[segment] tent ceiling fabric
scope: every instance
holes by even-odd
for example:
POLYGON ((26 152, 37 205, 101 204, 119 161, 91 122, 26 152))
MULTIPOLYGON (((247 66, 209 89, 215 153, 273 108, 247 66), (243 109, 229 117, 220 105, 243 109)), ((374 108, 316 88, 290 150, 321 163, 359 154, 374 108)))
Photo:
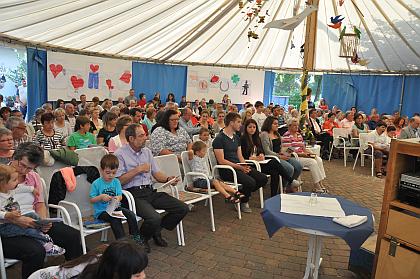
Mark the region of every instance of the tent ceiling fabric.
MULTIPOLYGON (((292 31, 273 29, 262 29, 263 24, 259 24, 257 31, 260 39, 248 41, 247 34, 249 27, 255 25, 255 21, 246 21, 238 6, 238 1, 230 0, 75 0, 26 0, 22 1, 5 0, 0 2, 0 36, 11 38, 39 45, 134 58, 140 60, 187 64, 202 64, 226 66, 254 67, 268 69, 301 69, 303 60, 299 48, 305 41, 305 21, 292 31), (291 49, 291 40, 296 47, 291 49)), ((420 2, 416 0, 345 0, 343 6, 338 6, 338 0, 320 0, 318 12, 315 71, 350 71, 420 72, 420 2), (359 57, 370 60, 368 67, 355 65, 348 59, 338 57, 339 53, 339 30, 328 27, 329 18, 338 14, 345 16, 344 25, 356 25, 362 32, 359 57)), ((264 2, 263 11, 269 10, 270 16, 267 21, 291 17, 295 3, 299 4, 299 13, 305 8, 305 0, 269 0, 264 2)))

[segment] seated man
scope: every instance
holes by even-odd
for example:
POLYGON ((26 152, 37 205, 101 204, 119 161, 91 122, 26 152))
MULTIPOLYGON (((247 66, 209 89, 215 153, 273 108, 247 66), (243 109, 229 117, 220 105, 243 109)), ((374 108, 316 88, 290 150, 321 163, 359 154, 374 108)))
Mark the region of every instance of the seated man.
POLYGON ((385 132, 387 125, 382 121, 378 121, 376 129, 369 133, 368 138, 368 143, 373 145, 374 153, 374 160, 376 176, 381 179, 383 173, 387 166, 383 166, 383 157, 389 154, 389 140, 385 132))
POLYGON ((331 135, 326 132, 322 130, 322 127, 317 117, 317 113, 316 109, 311 109, 309 112, 309 118, 308 120, 309 126, 311 130, 317 141, 321 141, 321 157, 325 160, 328 156, 330 148, 330 144, 332 143, 333 139, 331 135))
POLYGON ((175 177, 169 177, 160 171, 153 157, 151 150, 145 147, 146 134, 142 126, 138 123, 128 126, 125 133, 128 144, 121 147, 114 153, 119 158, 119 167, 116 175, 119 179, 123 188, 128 191, 134 196, 137 215, 144 219, 144 221, 140 229, 141 234, 145 237, 145 250, 150 253, 150 247, 147 241, 153 237, 154 241, 158 246, 165 247, 169 244, 161 236, 161 228, 173 230, 188 212, 188 207, 186 204, 164 192, 158 192, 153 189, 152 175, 156 181, 164 183, 175 177), (162 217, 155 209, 163 209, 168 213, 162 217))
MULTIPOLYGON (((245 162, 242 154, 240 138, 236 134, 240 129, 242 124, 240 115, 236 113, 230 112, 225 116, 225 128, 217 135, 212 144, 218 164, 224 165, 228 165, 234 168, 237 175, 237 182, 243 186, 239 190, 246 196, 241 199, 241 210, 246 213, 252 212, 248 203, 251 193, 266 185, 268 180, 266 175, 247 165, 240 164, 245 162)), ((233 176, 231 171, 222 169, 220 170, 220 175, 223 180, 229 181, 233 181, 233 176)))
POLYGON ((185 108, 182 112, 181 117, 179 120, 179 126, 185 129, 191 138, 195 135, 198 134, 201 127, 195 127, 192 122, 191 119, 193 115, 192 110, 189 108, 185 108))
POLYGON ((420 117, 418 116, 413 116, 409 121, 409 125, 406 127, 402 129, 400 134, 399 139, 419 138, 420 138, 420 117))

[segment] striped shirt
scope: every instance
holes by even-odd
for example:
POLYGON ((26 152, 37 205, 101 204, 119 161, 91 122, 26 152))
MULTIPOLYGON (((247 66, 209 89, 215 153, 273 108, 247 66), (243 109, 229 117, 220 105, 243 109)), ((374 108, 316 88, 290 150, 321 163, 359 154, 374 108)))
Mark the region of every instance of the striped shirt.
POLYGON ((302 134, 297 133, 297 137, 292 136, 288 130, 283 136, 282 139, 282 147, 289 147, 295 151, 297 153, 301 153, 305 152, 305 144, 302 136, 300 135, 302 134))
POLYGON ((56 131, 54 131, 54 135, 52 136, 48 136, 44 134, 42 130, 38 130, 35 135, 34 139, 34 143, 35 143, 40 146, 45 150, 47 150, 58 149, 62 147, 63 140, 63 136, 60 132, 56 131))

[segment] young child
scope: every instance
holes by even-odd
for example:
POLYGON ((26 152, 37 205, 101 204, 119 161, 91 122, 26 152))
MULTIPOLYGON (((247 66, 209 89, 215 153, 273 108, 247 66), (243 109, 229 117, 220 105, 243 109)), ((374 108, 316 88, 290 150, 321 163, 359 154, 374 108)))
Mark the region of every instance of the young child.
POLYGON ((91 145, 96 145, 96 140, 93 134, 89 132, 90 128, 90 121, 88 117, 84 116, 78 116, 76 120, 75 129, 76 132, 72 133, 68 139, 67 144, 68 148, 72 150, 78 149, 87 148, 91 145))
MULTIPOLYGON (((193 142, 192 148, 189 152, 190 165, 193 172, 197 172, 202 173, 209 176, 209 172, 206 161, 207 147, 205 143, 201 141, 193 142)), ((225 197, 225 202, 234 204, 239 203, 241 198, 246 197, 243 194, 219 180, 215 179, 210 179, 210 186, 215 189, 225 197)), ((207 189, 207 184, 205 179, 201 177, 193 177, 193 186, 197 188, 207 189)))
MULTIPOLYGON (((109 222, 114 235, 117 240, 125 237, 125 233, 122 224, 122 219, 110 215, 107 211, 108 205, 112 202, 120 202, 122 198, 122 188, 119 180, 115 178, 115 176, 119 166, 119 162, 117 156, 110 154, 108 154, 102 157, 100 164, 101 170, 101 177, 93 182, 90 193, 90 200, 93 205, 95 218, 107 222, 109 222)), ((122 207, 117 207, 114 211, 121 211, 127 221, 131 238, 141 245, 144 245, 144 240, 140 233, 138 226, 136 217, 134 213, 127 209, 122 207)))
POLYGON ((206 144, 207 147, 209 147, 211 146, 211 142, 209 129, 202 127, 199 131, 199 139, 206 144))
POLYGON ((18 174, 13 167, 5 165, 0 165, 0 235, 3 237, 27 236, 35 239, 42 243, 47 253, 47 256, 57 256, 65 253, 65 249, 55 245, 49 235, 43 233, 40 229, 30 228, 23 228, 17 225, 7 222, 7 220, 11 220, 19 218, 21 216, 29 217, 35 220, 40 220, 40 217, 33 210, 26 212, 21 212, 21 208, 19 204, 15 199, 14 195, 19 194, 22 199, 29 200, 35 195, 39 195, 39 191, 32 186, 18 185, 18 174), (32 196, 27 198, 22 195, 27 194, 32 196))

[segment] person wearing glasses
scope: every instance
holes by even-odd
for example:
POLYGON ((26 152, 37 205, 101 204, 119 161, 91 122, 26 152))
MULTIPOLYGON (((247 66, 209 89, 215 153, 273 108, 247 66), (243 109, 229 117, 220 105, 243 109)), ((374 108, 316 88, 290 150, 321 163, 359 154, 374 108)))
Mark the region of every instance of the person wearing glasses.
POLYGON ((174 110, 166 110, 162 118, 154 128, 152 132, 150 137, 151 143, 150 145, 154 156, 173 154, 177 155, 180 162, 180 155, 182 151, 191 150, 192 146, 192 142, 190 137, 186 130, 179 126, 179 118, 178 113, 174 110))
POLYGON ((188 134, 189 134, 191 138, 195 135, 199 133, 200 127, 198 127, 194 126, 191 120, 191 119, 193 115, 192 110, 189 108, 185 108, 182 112, 181 117, 179 120, 179 126, 186 130, 188 134))
POLYGON ((10 117, 7 121, 5 125, 5 127, 12 131, 14 143, 14 148, 16 149, 18 145, 24 142, 29 142, 32 140, 31 139, 27 134, 25 121, 21 118, 15 117, 10 117))
MULTIPOLYGON (((9 165, 16 169, 18 173, 18 183, 27 186, 32 186, 37 189, 39 193, 29 204, 32 204, 32 209, 43 219, 47 218, 47 209, 43 198, 41 181, 39 175, 34 170, 43 160, 44 154, 42 148, 31 142, 26 142, 20 144, 15 151, 9 165)), ((17 236, 2 239, 3 251, 5 258, 19 259, 22 263, 22 278, 26 278, 35 271, 43 267, 46 252, 42 244, 38 240, 23 236, 17 236)), ((66 250, 65 256, 66 260, 71 260, 82 255, 82 251, 80 235, 79 231, 61 222, 51 223, 42 226, 41 230, 49 235, 55 243, 66 250)), ((9 220, 6 217, 4 221, 9 222, 24 228, 35 228, 36 226, 34 219, 24 216, 14 217, 9 220)), ((23 200, 17 193, 14 198, 21 206, 28 205, 28 200, 23 200)))
MULTIPOLYGON (((116 150, 115 154, 119 161, 119 167, 116 175, 119 179, 123 189, 128 191, 134 196, 137 215, 144 220, 140 230, 141 235, 145 237, 145 250, 150 253, 149 239, 153 238, 156 245, 163 247, 168 245, 161 235, 162 228, 169 230, 173 230, 181 220, 185 217, 188 212, 188 206, 181 201, 171 196, 164 192, 158 192, 153 189, 153 184, 152 177, 158 182, 165 183, 175 178, 167 175, 162 171, 159 168, 150 149, 145 146, 146 138, 146 134, 142 126, 136 123, 128 126, 125 132, 126 139, 129 143, 116 150), (162 217, 155 209, 162 209, 168 213, 162 217)), ((174 116, 178 117, 175 111, 166 111, 164 119, 175 119, 174 116)), ((173 183, 175 186, 179 181, 175 179, 173 183)), ((159 134, 158 128, 166 129, 159 126, 156 130, 159 134)), ((177 121, 168 120, 175 123, 177 127, 177 121)), ((164 131, 162 131, 162 140, 164 137, 164 131)), ((170 124, 171 127, 175 127, 175 124, 170 124)))
POLYGON ((12 132, 8 129, 4 127, 0 127, 0 164, 8 164, 12 158, 13 152, 14 154, 13 145, 14 142, 12 132))

